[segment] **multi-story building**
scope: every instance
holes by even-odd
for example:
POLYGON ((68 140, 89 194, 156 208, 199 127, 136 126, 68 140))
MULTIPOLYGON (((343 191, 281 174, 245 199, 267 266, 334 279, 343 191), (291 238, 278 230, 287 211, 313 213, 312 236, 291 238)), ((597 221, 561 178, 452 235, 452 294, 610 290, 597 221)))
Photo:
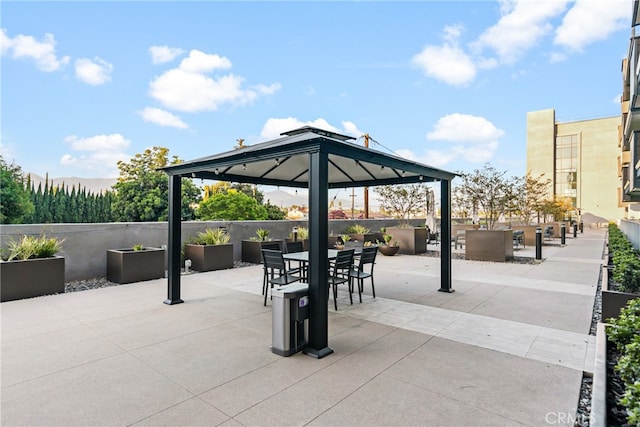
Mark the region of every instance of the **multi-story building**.
POLYGON ((620 196, 627 208, 626 218, 640 218, 640 144, 639 140, 640 134, 640 63, 639 59, 640 53, 640 35, 635 35, 635 28, 640 22, 639 0, 634 0, 631 27, 631 34, 628 55, 622 62, 622 74, 623 90, 621 99, 622 117, 621 129, 618 140, 621 151, 618 168, 621 179, 621 187, 620 196))
POLYGON ((624 216, 625 210, 619 195, 620 181, 618 170, 620 151, 618 144, 621 121, 620 116, 570 122, 556 122, 554 109, 527 112, 527 170, 534 178, 544 173, 544 178, 551 180, 550 192, 549 196, 554 198, 563 197, 569 199, 578 214, 590 214, 610 220, 615 220, 624 216))

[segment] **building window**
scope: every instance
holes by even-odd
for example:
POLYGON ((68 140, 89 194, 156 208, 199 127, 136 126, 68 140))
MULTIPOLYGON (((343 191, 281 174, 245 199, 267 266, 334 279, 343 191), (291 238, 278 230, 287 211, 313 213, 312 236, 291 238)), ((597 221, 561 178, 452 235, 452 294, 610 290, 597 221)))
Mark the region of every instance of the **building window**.
POLYGON ((572 135, 556 136, 555 153, 555 195, 559 197, 563 197, 571 199, 573 208, 577 206, 577 189, 578 185, 577 180, 578 156, 577 157, 578 138, 578 134, 572 135))

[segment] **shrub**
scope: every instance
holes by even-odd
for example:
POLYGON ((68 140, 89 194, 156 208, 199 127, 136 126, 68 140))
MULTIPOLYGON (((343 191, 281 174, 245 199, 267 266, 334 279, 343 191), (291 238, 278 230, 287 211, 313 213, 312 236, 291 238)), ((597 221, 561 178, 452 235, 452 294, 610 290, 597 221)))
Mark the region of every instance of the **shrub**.
POLYGON ((200 245, 220 245, 229 243, 231 237, 227 234, 226 230, 221 228, 215 229, 208 228, 204 232, 200 232, 194 240, 194 243, 200 245))
POLYGON ((625 386, 625 391, 620 402, 627 410, 627 417, 630 425, 638 425, 640 422, 640 299, 635 299, 629 301, 617 319, 610 319, 610 325, 607 326, 607 333, 610 340, 622 354, 615 368, 616 371, 624 382, 625 386))
POLYGON ((608 225, 609 237, 608 241, 609 251, 613 258, 613 278, 615 282, 619 284, 622 291, 635 293, 640 292, 640 259, 638 251, 633 248, 630 242, 621 230, 613 222, 608 225))
POLYGON ((145 249, 143 245, 139 244, 136 244, 132 246, 133 251, 143 251, 145 249))
POLYGON ((270 231, 265 229, 258 229, 256 232, 259 241, 265 241, 267 240, 270 233, 270 231))
MULTIPOLYGON (((297 238, 301 240, 303 240, 308 239, 309 231, 308 233, 308 228, 304 227, 298 227, 297 234, 297 238)), ((291 238, 293 238, 293 232, 291 232, 289 236, 291 238)))
POLYGON ((370 228, 368 228, 360 224, 353 224, 346 228, 344 232, 346 234, 367 234, 370 232, 370 228))
POLYGON ((10 240, 8 244, 7 249, 3 254, 2 258, 7 261, 14 260, 23 260, 39 258, 47 258, 53 256, 62 249, 62 244, 65 240, 60 240, 56 238, 48 238, 44 235, 38 237, 25 235, 18 241, 10 240))

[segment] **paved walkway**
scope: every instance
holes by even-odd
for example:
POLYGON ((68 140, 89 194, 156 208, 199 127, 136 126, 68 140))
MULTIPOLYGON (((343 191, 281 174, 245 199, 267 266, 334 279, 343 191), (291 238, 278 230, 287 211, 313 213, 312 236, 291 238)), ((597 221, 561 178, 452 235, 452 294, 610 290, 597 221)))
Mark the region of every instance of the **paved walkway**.
MULTIPOLYGON (((2 425, 325 425, 572 425, 583 371, 592 372, 594 338, 589 335, 593 304, 601 269, 605 230, 587 230, 576 239, 567 238, 566 246, 544 246, 542 264, 495 263, 453 260, 453 294, 439 293, 439 259, 425 256, 379 256, 375 269, 377 298, 372 298, 368 284, 362 302, 350 306, 345 289, 340 294, 337 313, 329 306, 329 344, 335 353, 319 360, 300 354, 284 358, 271 353, 271 309, 263 307, 260 294, 262 269, 257 266, 183 276, 183 305, 165 306, 166 280, 161 280, 0 304, 2 327, 2 396, 0 412, 2 425)), ((534 249, 526 247, 515 254, 534 257, 534 249)))

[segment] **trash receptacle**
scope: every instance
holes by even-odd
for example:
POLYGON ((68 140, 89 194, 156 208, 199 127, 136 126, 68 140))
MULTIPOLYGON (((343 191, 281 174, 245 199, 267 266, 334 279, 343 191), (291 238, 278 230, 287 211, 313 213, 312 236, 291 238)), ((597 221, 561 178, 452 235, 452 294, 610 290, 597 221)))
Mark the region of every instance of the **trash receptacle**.
POLYGON ((272 289, 272 344, 271 348, 273 353, 283 356, 288 356, 300 351, 306 347, 307 343, 309 308, 308 284, 295 283, 290 285, 272 289))

